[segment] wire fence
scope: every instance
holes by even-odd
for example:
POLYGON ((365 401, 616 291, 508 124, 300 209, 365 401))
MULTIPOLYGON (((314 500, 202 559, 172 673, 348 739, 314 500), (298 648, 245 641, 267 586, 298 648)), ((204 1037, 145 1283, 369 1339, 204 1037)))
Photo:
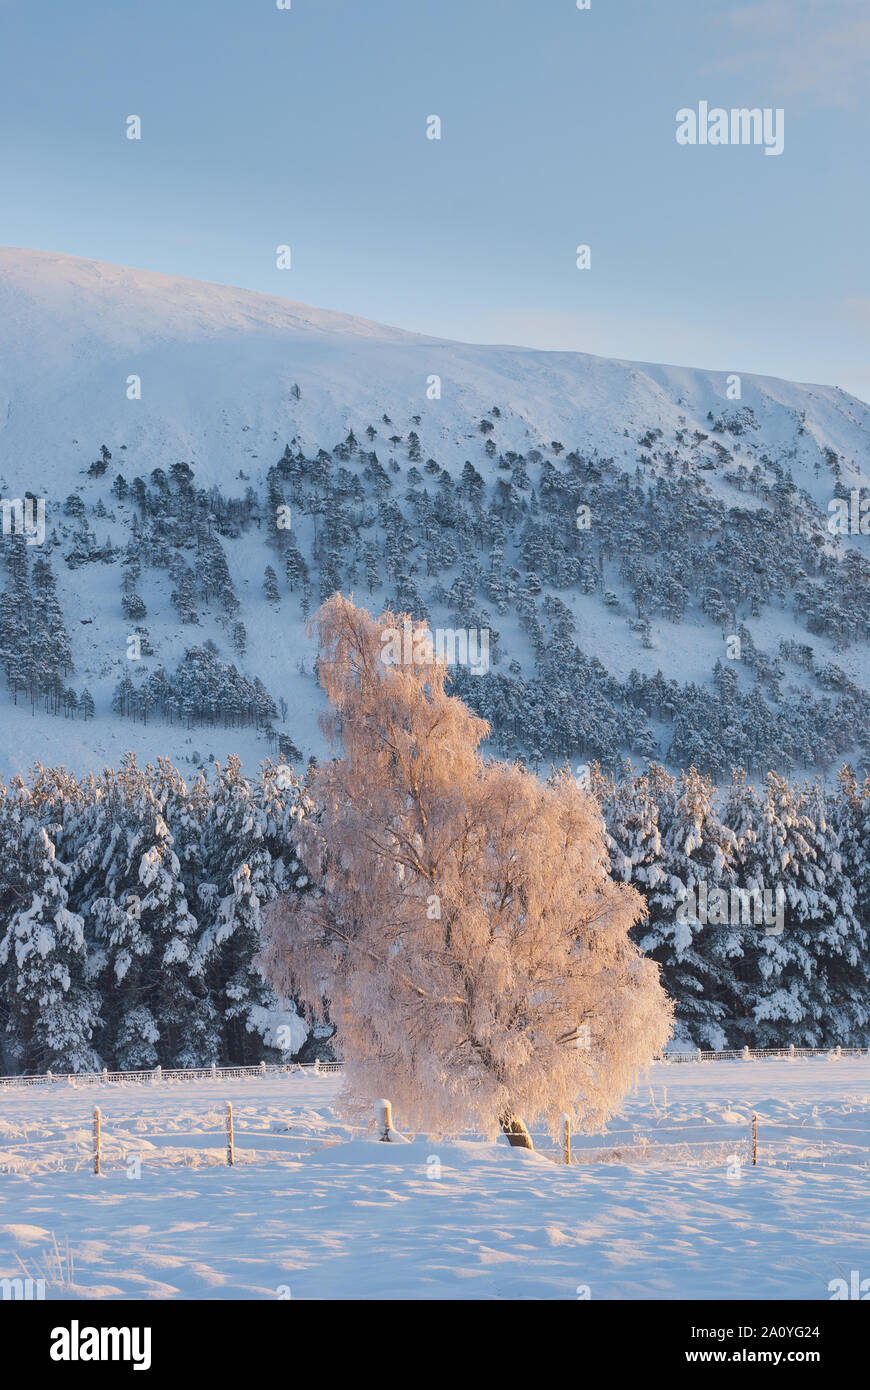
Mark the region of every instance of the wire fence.
POLYGON ((212 1066, 187 1069, 165 1069, 159 1066, 153 1069, 136 1071, 108 1071, 95 1072, 28 1074, 0 1077, 0 1088, 27 1087, 51 1085, 98 1086, 115 1084, 152 1085, 170 1082, 259 1078, 300 1073, 317 1075, 341 1072, 344 1063, 317 1061, 310 1063, 268 1064, 264 1062, 253 1066, 212 1066))
MULTIPOLYGON (((365 1124, 344 1122, 321 1131, 296 1122, 277 1123, 275 1117, 235 1108, 232 1102, 219 1102, 202 1115, 114 1112, 107 1097, 108 1111, 93 1107, 91 1133, 83 1126, 46 1138, 25 1125, 19 1134, 6 1136, 0 1151, 0 1174, 91 1170, 96 1177, 124 1171, 128 1178, 141 1178, 143 1171, 164 1176, 173 1169, 297 1162, 340 1144, 380 1138, 381 1118, 365 1124)), ((816 1172, 827 1169, 834 1174, 870 1174, 870 1132, 865 1123, 849 1127, 832 1117, 783 1120, 752 1111, 720 1125, 695 1114, 661 1123, 618 1127, 594 1134, 578 1132, 556 1141, 547 1131, 532 1130, 534 1151, 558 1166, 612 1165, 720 1170, 725 1178, 738 1179, 756 1169, 816 1172)), ((423 1166, 450 1164, 451 1140, 476 1136, 391 1130, 394 1143, 416 1145, 423 1166)))
POLYGON ((743 1060, 796 1059, 822 1057, 837 1059, 844 1057, 870 1057, 870 1048, 836 1046, 832 1047, 810 1048, 790 1046, 772 1049, 760 1049, 708 1050, 697 1049, 683 1052, 667 1052, 656 1057, 654 1061, 671 1064, 726 1060, 743 1060))
MULTIPOLYGON (((186 1069, 165 1069, 159 1066, 149 1070, 64 1073, 26 1074, 0 1077, 0 1088, 48 1085, 96 1086, 114 1084, 158 1084, 165 1082, 258 1078, 298 1073, 319 1074, 341 1073, 343 1061, 316 1061, 311 1063, 268 1064, 264 1062, 250 1066, 210 1066, 186 1069)), ((842 1047, 805 1048, 792 1046, 771 1049, 695 1050, 681 1052, 666 1052, 654 1058, 655 1062, 669 1065, 728 1060, 743 1061, 778 1059, 793 1060, 821 1057, 832 1059, 870 1057, 870 1048, 842 1047)))
MULTIPOLYGON (((741 1170, 752 1167, 797 1170, 870 1171, 870 1131, 864 1126, 848 1127, 825 1122, 781 1121, 759 1113, 754 1127, 750 1114, 742 1122, 721 1126, 688 1118, 678 1123, 610 1130, 598 1135, 572 1135, 570 1164, 663 1164, 729 1170, 728 1177, 739 1178, 741 1170)), ((557 1147, 534 1135, 535 1145, 557 1162, 562 1161, 557 1147)))

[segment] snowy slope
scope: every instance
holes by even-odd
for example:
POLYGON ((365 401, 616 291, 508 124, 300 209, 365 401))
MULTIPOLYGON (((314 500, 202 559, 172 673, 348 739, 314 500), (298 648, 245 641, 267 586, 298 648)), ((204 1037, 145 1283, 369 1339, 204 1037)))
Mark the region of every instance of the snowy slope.
MULTIPOLYGON (((127 443, 126 467, 139 472, 183 458, 196 465, 198 483, 229 482, 240 466, 254 473, 271 462, 274 445, 293 434, 309 445, 335 440, 386 411, 400 420, 420 412, 422 449, 464 461, 477 420, 498 400, 511 406, 503 431, 505 446, 523 450, 555 440, 605 455, 634 457, 623 430, 675 426, 681 414, 698 423, 727 405, 723 373, 609 360, 583 354, 498 346, 474 346, 431 338, 256 293, 38 251, 0 248, 0 471, 10 487, 54 495, 70 487, 103 441, 111 448, 127 443), (142 377, 142 400, 128 401, 126 382, 131 373, 142 377), (436 373, 442 380, 441 400, 427 400, 427 378, 436 373), (303 389, 301 402, 289 397, 294 381, 303 389)), ((792 447, 795 419, 807 411, 806 460, 814 459, 813 443, 828 445, 855 462, 854 478, 867 481, 866 445, 870 406, 831 386, 808 386, 748 375, 742 377, 742 404, 754 407, 769 447, 792 447)), ((796 458, 795 479, 823 499, 830 489, 796 458)))
POLYGON ((420 1134, 408 1145, 384 1145, 364 1139, 365 1116, 354 1127, 334 1110, 340 1079, 330 1076, 102 1087, 0 1090, 0 1277, 49 1274, 46 1298, 316 1299, 831 1299, 830 1282, 870 1269, 869 1060, 822 1060, 656 1064, 602 1135, 575 1138, 575 1166, 559 1166, 552 1140, 537 1134, 534 1154, 480 1141, 454 1142, 420 1134), (102 1106, 103 1176, 90 1173, 90 1125, 95 1101, 102 1106), (224 1165, 225 1101, 234 1104, 236 1167, 224 1165), (748 1166, 750 1119, 759 1115, 759 1163, 748 1166))
MULTIPOLYGON (((549 451, 552 440, 630 473, 638 463, 638 439, 647 432, 710 431, 709 417, 738 408, 726 398, 725 374, 502 346, 475 346, 436 339, 260 294, 39 251, 0 249, 0 497, 15 498, 29 491, 47 499, 49 529, 60 520, 65 497, 78 489, 92 508, 120 465, 128 480, 185 459, 195 470, 196 485, 239 496, 250 486, 262 494, 266 473, 293 438, 309 457, 388 415, 403 437, 417 415, 421 450, 458 475, 467 458, 490 481, 497 466, 484 455, 478 423, 497 403, 499 450, 549 451), (114 461, 98 487, 85 474, 104 444, 114 461), (131 376, 141 379, 141 399, 127 399, 131 376), (428 399, 427 384, 440 377, 440 399, 428 399)), ((232 749, 253 765, 269 751, 251 729, 234 732, 131 725, 111 716, 112 691, 126 671, 127 622, 120 613, 118 567, 91 565, 71 572, 56 563, 61 601, 73 645, 76 691, 87 685, 97 702, 93 723, 34 715, 0 692, 0 772, 25 769, 35 758, 83 770, 117 762, 127 747, 197 763, 211 752, 222 761, 232 749)), ((833 482, 822 460, 827 449, 841 458, 843 486, 867 487, 870 407, 834 387, 807 386, 745 375, 739 406, 752 408, 757 427, 748 440, 728 441, 749 467, 762 452, 785 463, 824 517, 833 482)), ((299 607, 285 602, 279 611, 263 604, 260 588, 268 552, 248 535, 225 545, 248 633, 248 654, 239 664, 291 705, 287 728, 304 754, 323 751, 315 721, 320 705, 299 607)), ((650 652, 599 598, 569 595, 582 647, 622 680, 632 668, 705 685, 721 650, 721 633, 707 624, 655 624, 650 652)), ((164 570, 147 574, 148 627, 159 642, 159 660, 172 669, 190 642, 212 637, 228 660, 227 634, 208 621, 194 632, 180 629, 168 598, 172 584, 164 570)), ((870 687, 870 647, 854 644, 843 654, 821 635, 813 641, 820 660, 835 660, 861 687, 870 687)), ((753 632, 758 645, 775 652, 779 638, 807 639, 790 612, 764 609, 753 632)), ((713 471, 700 475, 711 496, 749 509, 759 504, 713 471)), ((498 621, 508 654, 527 661, 514 613, 498 621)), ((124 545, 131 511, 112 522, 91 522, 99 537, 124 545)), ((661 467, 654 448, 646 457, 650 471, 661 467)))

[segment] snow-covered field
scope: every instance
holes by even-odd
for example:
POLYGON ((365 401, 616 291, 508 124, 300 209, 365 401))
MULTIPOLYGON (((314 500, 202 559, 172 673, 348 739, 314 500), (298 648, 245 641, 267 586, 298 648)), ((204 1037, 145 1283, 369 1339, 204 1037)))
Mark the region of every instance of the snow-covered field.
POLYGON ((578 1299, 830 1299, 829 1281, 870 1276, 870 1058, 656 1064, 603 1135, 573 1137, 574 1166, 558 1166, 556 1145, 542 1134, 534 1154, 480 1141, 450 1142, 419 1134, 408 1144, 382 1145, 334 1111, 341 1077, 302 1075, 245 1080, 0 1090, 0 1277, 48 1276, 47 1298, 377 1299, 578 1299), (90 1171, 93 1105, 102 1107, 103 1173, 90 1171), (225 1108, 233 1102, 237 1165, 225 1165, 225 1108), (759 1166, 749 1165, 751 1114, 758 1112, 759 1166))

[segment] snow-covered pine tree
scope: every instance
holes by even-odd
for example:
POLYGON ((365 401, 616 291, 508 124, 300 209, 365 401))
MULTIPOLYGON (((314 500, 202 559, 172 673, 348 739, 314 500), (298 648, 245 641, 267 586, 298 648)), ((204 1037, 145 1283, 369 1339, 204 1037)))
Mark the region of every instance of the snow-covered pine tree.
POLYGON ((209 810, 201 828, 200 855, 203 877, 197 891, 197 909, 201 927, 197 950, 209 994, 217 1011, 221 1035, 221 1054, 227 1061, 241 1064, 260 1060, 263 1045, 251 1022, 255 1011, 258 1020, 279 1006, 272 990, 252 963, 260 945, 260 905, 272 899, 277 891, 274 882, 276 867, 266 842, 268 826, 265 810, 257 804, 250 782, 244 777, 240 759, 232 754, 225 767, 217 766, 209 792, 209 810))
POLYGON ((99 999, 87 981, 84 925, 82 917, 69 909, 67 886, 70 870, 56 858, 55 847, 33 811, 30 793, 19 780, 0 800, 0 862, 8 866, 0 950, 0 1015, 4 1029, 4 1050, 15 1070, 36 1072, 93 1070, 101 1063, 92 1043, 99 1024, 99 999))
POLYGON ((107 1004, 102 1049, 122 1069, 156 1065, 201 1065, 215 1057, 214 1010, 206 992, 196 947, 197 923, 189 911, 182 868, 164 812, 179 822, 182 835, 189 834, 179 809, 186 806, 186 786, 169 764, 140 769, 133 754, 126 756, 118 772, 105 771, 83 818, 82 844, 77 859, 81 898, 94 937, 93 970, 99 975, 107 1004))
POLYGON ((825 977, 827 998, 823 1029, 825 1043, 865 1046, 870 1040, 870 925, 862 918, 858 893, 862 878, 862 869, 852 861, 850 837, 838 816, 838 797, 827 795, 818 781, 803 791, 802 801, 812 827, 814 894, 808 902, 807 920, 813 931, 812 950, 817 962, 816 968, 825 977))
POLYGON ((215 1007, 207 995, 200 958, 196 946, 198 923, 189 910, 179 861, 173 847, 173 837, 163 817, 156 809, 149 830, 150 845, 141 856, 138 873, 141 896, 142 928, 152 945, 145 966, 149 1004, 160 1031, 159 1059, 164 1066, 191 1067, 213 1060, 220 1042, 215 1007))
POLYGON ((273 993, 252 963, 260 945, 260 901, 255 891, 249 866, 244 862, 233 874, 232 892, 220 900, 215 919, 201 935, 199 947, 205 959, 209 995, 219 1018, 223 1058, 228 1062, 244 1065, 260 1060, 262 1053, 262 1037, 255 1037, 255 1019, 260 1024, 271 1008, 277 1007, 273 993))
POLYGON ((94 788, 94 794, 83 816, 82 841, 77 860, 81 898, 92 937, 92 970, 104 996, 104 1026, 100 1045, 110 1064, 124 1070, 154 1067, 158 1061, 159 1024, 153 1013, 148 978, 148 959, 154 943, 142 919, 139 865, 147 835, 147 777, 132 758, 127 758, 118 773, 106 770, 94 788))
POLYGON ((734 839, 715 809, 716 790, 711 780, 691 767, 674 782, 660 767, 652 766, 650 780, 659 811, 662 874, 647 897, 649 920, 641 942, 643 950, 661 963, 663 984, 675 1002, 677 1019, 689 1041, 715 1050, 726 1046, 733 986, 733 960, 742 950, 739 934, 733 931, 727 916, 733 880, 734 839))
POLYGON ((781 922, 756 921, 744 931, 754 968, 747 985, 756 1047, 793 1043, 812 1047, 841 1040, 836 1031, 844 1025, 859 1026, 854 1000, 843 996, 842 973, 859 948, 861 932, 854 915, 854 889, 844 874, 835 837, 829 833, 823 798, 817 788, 797 789, 773 771, 768 776, 751 847, 741 846, 742 886, 752 895, 767 893, 770 905, 782 900, 781 922))
POLYGON ((856 895, 856 911, 864 930, 870 932, 870 774, 866 773, 862 784, 851 767, 845 765, 839 773, 838 792, 834 801, 833 817, 845 871, 854 886, 856 895))

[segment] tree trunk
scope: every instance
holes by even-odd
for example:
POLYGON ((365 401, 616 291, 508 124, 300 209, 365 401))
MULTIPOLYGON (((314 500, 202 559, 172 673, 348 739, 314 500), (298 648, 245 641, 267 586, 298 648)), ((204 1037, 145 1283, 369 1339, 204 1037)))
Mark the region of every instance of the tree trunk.
POLYGON ((506 1113, 500 1119, 500 1124, 503 1132, 508 1138, 510 1146, 533 1150, 532 1139, 524 1122, 518 1117, 510 1113, 506 1113))

